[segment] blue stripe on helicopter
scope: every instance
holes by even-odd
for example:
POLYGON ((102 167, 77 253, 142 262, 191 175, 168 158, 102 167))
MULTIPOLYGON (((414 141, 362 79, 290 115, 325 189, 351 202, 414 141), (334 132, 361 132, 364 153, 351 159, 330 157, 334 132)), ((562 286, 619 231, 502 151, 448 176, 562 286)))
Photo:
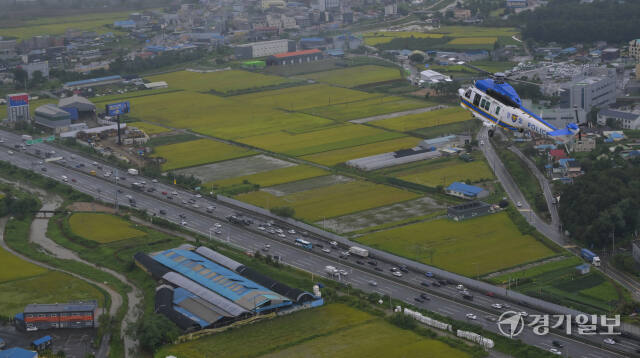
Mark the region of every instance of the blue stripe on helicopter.
POLYGON ((494 117, 480 110, 474 105, 463 99, 460 100, 467 106, 476 112, 482 115, 491 121, 501 126, 511 130, 518 130, 518 129, 503 122, 494 118, 494 117))
POLYGON ((555 127, 549 123, 545 121, 539 116, 535 114, 528 109, 522 106, 519 108, 524 111, 526 113, 530 115, 534 118, 541 122, 543 124, 550 128, 553 132, 554 131, 559 129, 555 127))

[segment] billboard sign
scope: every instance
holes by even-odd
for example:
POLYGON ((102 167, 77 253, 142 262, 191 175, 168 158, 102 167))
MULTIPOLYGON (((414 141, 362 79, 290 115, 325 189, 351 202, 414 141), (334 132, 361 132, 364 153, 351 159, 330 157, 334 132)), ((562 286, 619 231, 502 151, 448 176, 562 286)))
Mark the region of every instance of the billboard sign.
POLYGON ((21 94, 17 95, 10 95, 9 98, 9 105, 10 107, 14 107, 28 105, 29 101, 29 97, 28 94, 21 94))
POLYGON ((105 110, 108 116, 114 116, 123 114, 131 112, 130 111, 130 104, 128 100, 124 102, 115 103, 111 104, 106 104, 105 106, 105 110))

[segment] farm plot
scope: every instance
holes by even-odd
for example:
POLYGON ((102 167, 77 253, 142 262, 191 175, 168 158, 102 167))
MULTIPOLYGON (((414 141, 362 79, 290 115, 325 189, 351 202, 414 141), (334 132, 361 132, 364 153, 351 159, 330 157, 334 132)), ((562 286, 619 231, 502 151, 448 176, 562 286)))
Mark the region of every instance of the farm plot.
POLYGON ((338 184, 300 192, 279 197, 262 190, 250 193, 238 195, 237 199, 267 208, 279 206, 290 206, 296 210, 296 217, 312 221, 316 221, 324 217, 329 218, 334 217, 417 198, 419 195, 408 191, 364 181, 354 181, 346 183, 338 184))
POLYGON ((293 134, 282 132, 269 133, 269 134, 243 138, 238 140, 243 143, 268 150, 293 156, 301 156, 333 150, 351 147, 388 140, 405 136, 400 133, 396 133, 361 125, 345 124, 344 125, 297 134, 293 134))
POLYGON ((345 233, 370 228, 388 223, 397 222, 404 219, 419 217, 440 211, 444 212, 445 207, 429 197, 420 198, 360 212, 330 219, 323 222, 316 222, 316 224, 322 225, 326 225, 326 228, 338 233, 345 233))
POLYGON ((382 31, 380 32, 371 32, 363 34, 364 40, 366 45, 373 46, 380 44, 387 43, 396 38, 441 38, 445 35, 433 33, 412 32, 402 31, 382 31))
POLYGON ((238 70, 230 70, 226 71, 221 71, 205 73, 186 71, 180 71, 152 76, 146 78, 150 81, 166 81, 171 89, 181 89, 196 92, 207 92, 212 90, 216 92, 223 93, 252 89, 256 89, 288 83, 296 82, 286 78, 238 70))
POLYGON ((7 37, 16 37, 19 41, 40 35, 57 35, 62 34, 68 29, 72 29, 80 31, 94 31, 98 33, 106 33, 114 30, 104 26, 118 20, 124 20, 129 16, 129 12, 101 12, 99 13, 90 13, 74 16, 45 18, 27 21, 22 26, 12 27, 0 27, 0 36, 7 37))
MULTIPOLYGON (((34 303, 44 303, 67 302, 87 300, 97 300, 100 307, 104 307, 104 295, 95 287, 90 284, 66 274, 56 271, 48 271, 43 269, 45 273, 34 276, 0 283, 0 312, 5 316, 12 316, 17 313, 22 311, 27 304, 34 303)), ((3 271, 6 267, 5 264, 1 262, 0 267, 3 271)))
POLYGON ((309 74, 305 75, 304 78, 311 79, 316 81, 349 88, 356 87, 365 84, 382 82, 394 80, 398 80, 403 78, 403 74, 401 69, 394 67, 387 67, 371 65, 365 65, 363 66, 357 66, 309 74))
POLYGON ((75 213, 69 218, 69 223, 72 231, 76 234, 89 240, 95 241, 99 243, 107 243, 115 241, 124 240, 145 235, 144 232, 131 227, 130 223, 116 216, 102 213, 75 213))
POLYGON ((257 153, 251 150, 207 139, 197 140, 162 146, 156 147, 153 157, 165 157, 166 161, 162 166, 163 170, 168 170, 189 167, 252 155, 257 153))
POLYGON ((422 113, 414 114, 370 122, 368 124, 398 131, 411 131, 417 129, 454 123, 461 122, 468 120, 470 116, 468 112, 459 107, 451 107, 422 113))
POLYGON ((463 181, 469 183, 488 180, 492 180, 494 177, 492 172, 485 161, 480 158, 472 162, 465 162, 455 158, 448 158, 445 160, 439 160, 435 162, 429 162, 411 165, 404 167, 405 169, 397 171, 387 171, 384 173, 406 181, 432 187, 440 185, 446 186, 455 181, 463 181))
POLYGON ((522 235, 505 212, 458 222, 442 219, 409 225, 375 233, 361 237, 356 240, 370 246, 467 276, 476 276, 544 258, 553 254, 552 250, 529 235, 522 235))
POLYGON ((453 45, 486 45, 493 44, 497 41, 497 37, 459 37, 461 38, 456 38, 448 42, 448 44, 453 45))
POLYGON ((263 188, 264 191, 273 195, 280 197, 310 190, 317 189, 343 183, 352 182, 354 179, 345 176, 337 175, 326 175, 288 183, 273 186, 265 188, 263 188))
POLYGON ((150 136, 161 133, 165 133, 171 131, 171 130, 164 127, 155 125, 150 123, 142 122, 134 122, 132 123, 128 123, 128 126, 135 127, 136 127, 141 130, 143 130, 146 134, 150 136))
POLYGON ((467 26, 445 26, 438 29, 438 32, 451 37, 495 37, 508 36, 510 37, 520 32, 516 28, 498 27, 467 26))
POLYGON ((328 118, 340 121, 345 121, 370 117, 385 114, 405 111, 420 108, 431 107, 433 103, 417 99, 394 96, 380 96, 380 97, 345 103, 328 106, 322 106, 310 108, 303 111, 305 113, 316 116, 328 118))
POLYGON ((401 137, 401 138, 346 148, 313 154, 301 157, 302 159, 321 164, 330 166, 345 162, 349 160, 403 149, 412 148, 418 145, 421 139, 414 137, 401 137))
POLYGON ((36 265, 32 264, 17 257, 0 247, 0 282, 10 281, 43 274, 48 271, 47 270, 36 265))
POLYGON ((417 356, 423 355, 458 358, 469 357, 466 353, 454 349, 439 341, 427 339, 408 330, 403 330, 391 325, 382 319, 341 304, 332 304, 327 306, 303 311, 250 325, 239 329, 230 330, 190 342, 162 347, 154 357, 162 357, 173 355, 184 358, 199 358, 205 356, 217 356, 230 358, 249 357, 343 357, 365 356, 370 357, 388 357, 417 356))
POLYGON ((233 180, 233 178, 249 176, 258 173, 266 172, 297 165, 293 163, 261 154, 240 158, 217 163, 208 164, 200 166, 188 168, 176 171, 178 174, 192 175, 204 182, 215 182, 227 180, 233 180))
POLYGON ((328 172, 320 168, 304 165, 295 165, 248 175, 235 177, 214 182, 207 183, 204 185, 216 185, 222 187, 240 184, 246 181, 253 184, 257 184, 263 187, 268 187, 285 183, 298 181, 316 177, 328 175, 328 172))
POLYGON ((233 99, 244 105, 255 105, 264 106, 281 109, 289 111, 298 111, 313 107, 317 107, 319 104, 328 105, 350 102, 379 97, 382 94, 371 94, 359 91, 343 88, 333 87, 323 84, 315 84, 313 85, 308 85, 249 94, 244 95, 234 96, 233 99))

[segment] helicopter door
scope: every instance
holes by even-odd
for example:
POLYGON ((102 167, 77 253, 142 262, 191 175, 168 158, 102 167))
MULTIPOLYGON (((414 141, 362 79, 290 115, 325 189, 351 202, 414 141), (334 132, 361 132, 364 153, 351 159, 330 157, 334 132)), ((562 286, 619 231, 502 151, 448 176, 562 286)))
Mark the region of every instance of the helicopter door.
POLYGON ((481 95, 476 93, 474 98, 473 103, 476 107, 477 106, 480 104, 481 96, 481 95))

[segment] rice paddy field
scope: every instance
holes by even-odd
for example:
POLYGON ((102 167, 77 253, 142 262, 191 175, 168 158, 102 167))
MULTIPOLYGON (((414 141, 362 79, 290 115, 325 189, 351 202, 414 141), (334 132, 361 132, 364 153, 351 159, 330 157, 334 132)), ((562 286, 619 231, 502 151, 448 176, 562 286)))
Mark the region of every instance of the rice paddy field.
POLYGON ((348 160, 379 154, 404 149, 412 148, 418 145, 421 139, 416 137, 401 137, 401 138, 346 148, 322 152, 300 157, 302 159, 324 165, 331 166, 348 161, 348 160))
POLYGON ((134 122, 132 123, 128 123, 129 126, 136 127, 144 131, 147 135, 151 136, 156 134, 165 133, 171 131, 171 130, 164 127, 145 122, 134 122))
POLYGON ((467 353, 455 349, 438 340, 427 339, 408 330, 401 329, 388 323, 383 319, 341 304, 331 304, 326 306, 303 311, 250 325, 239 329, 234 329, 186 343, 166 346, 160 349, 155 356, 159 358, 173 355, 183 358, 197 358, 218 356, 229 358, 252 357, 305 357, 318 358, 331 357, 344 358, 357 356, 376 357, 399 357, 426 356, 460 358, 470 357, 467 353))
POLYGON ((114 21, 127 19, 130 13, 126 11, 122 12, 87 13, 87 14, 63 17, 51 17, 25 21, 20 26, 12 27, 0 27, 0 36, 7 37, 15 37, 19 40, 27 39, 39 35, 58 35, 62 34, 68 29, 72 29, 82 31, 95 31, 98 33, 114 32, 114 29, 110 29, 103 25, 112 24, 114 21))
POLYGON ((446 219, 441 219, 413 224, 374 233, 355 239, 364 244, 453 272, 472 277, 552 256, 554 252, 531 236, 521 234, 505 212, 490 215, 457 222, 446 219))
POLYGON ((371 32, 363 34, 364 41, 366 45, 373 46, 380 44, 389 42, 395 38, 412 38, 410 37, 419 38, 441 38, 445 35, 434 33, 411 32, 403 31, 380 31, 378 32, 371 32))
POLYGON ((113 215, 101 213, 74 213, 69 220, 71 230, 76 234, 84 238, 101 243, 108 243, 146 235, 145 232, 135 229, 125 220, 113 215))
POLYGON ((208 92, 212 90, 216 92, 222 93, 273 86, 292 82, 296 82, 286 78, 239 70, 228 70, 222 71, 204 73, 188 71, 180 71, 157 75, 145 78, 150 81, 166 81, 171 89, 179 89, 197 92, 208 92))
POLYGON ((166 162, 162 166, 163 171, 194 166, 247 156, 256 154, 256 152, 248 149, 219 142, 207 139, 199 139, 197 140, 155 147, 153 156, 165 158, 166 162))
POLYGON ((349 124, 345 124, 340 126, 303 133, 297 134, 293 134, 282 132, 276 132, 258 136, 239 139, 238 141, 249 145, 292 156, 301 156, 333 150, 352 147, 377 142, 379 142, 405 136, 400 133, 396 133, 361 125, 349 124))
POLYGON ((396 67, 387 67, 371 65, 366 65, 362 66, 357 66, 327 71, 313 73, 304 75, 304 78, 311 79, 316 81, 347 88, 355 87, 366 84, 382 82, 402 79, 403 75, 402 70, 396 67))
POLYGON ((418 194, 388 186, 376 184, 366 181, 357 180, 348 182, 332 185, 281 196, 274 195, 263 190, 237 195, 237 199, 266 208, 281 206, 289 206, 294 208, 296 212, 296 217, 311 221, 316 221, 324 217, 329 218, 417 198, 418 194))
POLYGON ((370 122, 369 124, 388 129, 399 131, 411 131, 423 128, 437 126, 469 120, 470 116, 469 112, 459 107, 451 107, 449 108, 441 109, 427 112, 397 117, 370 122))
POLYGON ((210 182, 203 184, 207 187, 213 185, 223 187, 240 184, 247 181, 253 184, 258 184, 262 187, 267 187, 280 184, 302 180, 330 174, 329 172, 320 168, 304 165, 296 165, 294 166, 286 167, 257 173, 249 175, 241 176, 210 182))
POLYGON ((456 38, 447 43, 453 45, 478 45, 493 44, 497 41, 497 37, 463 37, 459 38, 456 38))
POLYGON ((340 121, 345 121, 370 117, 385 114, 404 111, 432 106, 435 104, 424 100, 394 96, 380 96, 380 97, 333 105, 315 107, 304 110, 304 113, 312 115, 340 121))
POLYGON ((466 162, 461 160, 456 157, 450 157, 408 164, 381 170, 379 172, 385 175, 392 176, 407 181, 427 186, 434 187, 440 185, 447 186, 454 181, 463 181, 468 183, 494 179, 493 173, 481 154, 475 154, 473 162, 466 162))
POLYGON ((44 274, 47 270, 36 265, 32 264, 17 257, 0 247, 0 282, 19 280, 24 278, 44 274))
POLYGON ((468 26, 445 26, 439 28, 437 32, 446 36, 453 37, 489 37, 512 36, 520 32, 515 28, 499 27, 468 26))

